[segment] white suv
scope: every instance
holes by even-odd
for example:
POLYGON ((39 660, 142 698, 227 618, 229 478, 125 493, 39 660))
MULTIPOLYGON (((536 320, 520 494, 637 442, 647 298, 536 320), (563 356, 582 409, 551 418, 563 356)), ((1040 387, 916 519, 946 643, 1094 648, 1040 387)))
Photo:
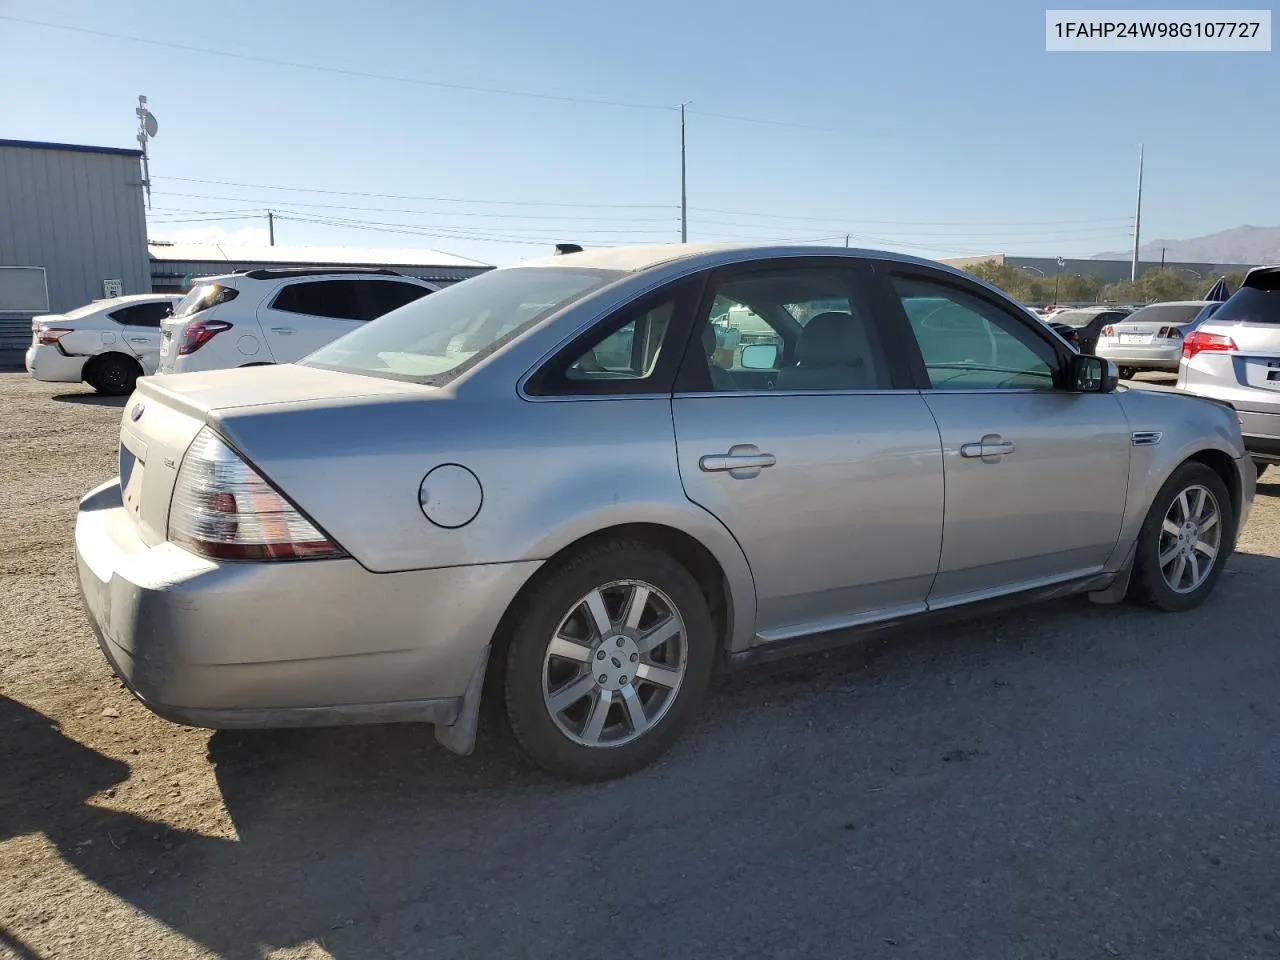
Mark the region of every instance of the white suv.
POLYGON ((63 314, 38 315, 32 319, 32 342, 25 355, 26 369, 36 380, 77 383, 83 380, 102 394, 130 394, 138 377, 156 373, 159 360, 162 319, 166 318, 180 298, 176 296, 145 294, 98 300, 63 314))
POLYGON ((436 285, 388 270, 260 269, 201 279, 162 325, 159 372, 165 373, 294 362, 361 325, 438 289, 436 285))

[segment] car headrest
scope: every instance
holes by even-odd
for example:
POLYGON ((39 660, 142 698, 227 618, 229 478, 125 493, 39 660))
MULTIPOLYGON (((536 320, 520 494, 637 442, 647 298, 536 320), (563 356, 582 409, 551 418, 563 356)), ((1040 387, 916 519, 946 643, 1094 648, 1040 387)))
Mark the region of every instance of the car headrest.
POLYGON ((867 356, 868 343, 860 319, 856 321, 850 314, 842 312, 827 312, 814 316, 804 328, 798 341, 795 360, 802 365, 848 365, 867 356))

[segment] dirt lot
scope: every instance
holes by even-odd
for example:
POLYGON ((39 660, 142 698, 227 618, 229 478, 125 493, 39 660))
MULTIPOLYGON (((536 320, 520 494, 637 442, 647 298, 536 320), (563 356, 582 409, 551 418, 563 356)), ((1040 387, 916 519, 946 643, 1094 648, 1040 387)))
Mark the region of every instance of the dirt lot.
POLYGON ((112 475, 120 403, 0 373, 0 957, 608 957, 1241 958, 1280 956, 1280 654, 1274 600, 1280 585, 1280 469, 1272 472, 1215 598, 1181 617, 1067 601, 884 644, 765 668, 719 681, 703 720, 662 763, 624 781, 587 788, 552 783, 526 766, 489 716, 476 757, 461 761, 436 746, 429 729, 408 726, 227 735, 175 726, 149 715, 112 677, 81 618, 70 542, 76 500, 87 489, 112 475))

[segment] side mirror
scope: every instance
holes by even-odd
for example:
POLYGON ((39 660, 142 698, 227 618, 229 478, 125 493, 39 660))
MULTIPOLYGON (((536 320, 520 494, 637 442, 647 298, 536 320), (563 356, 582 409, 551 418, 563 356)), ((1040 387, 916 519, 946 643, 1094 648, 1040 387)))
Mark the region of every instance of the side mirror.
POLYGON ((1071 381, 1073 390, 1082 393, 1110 393, 1116 390, 1119 380, 1118 370, 1114 362, 1092 355, 1074 355, 1071 359, 1071 381))
POLYGON ((740 363, 742 368, 752 370, 773 370, 776 364, 778 352, 777 344, 752 344, 742 348, 740 356, 740 363))

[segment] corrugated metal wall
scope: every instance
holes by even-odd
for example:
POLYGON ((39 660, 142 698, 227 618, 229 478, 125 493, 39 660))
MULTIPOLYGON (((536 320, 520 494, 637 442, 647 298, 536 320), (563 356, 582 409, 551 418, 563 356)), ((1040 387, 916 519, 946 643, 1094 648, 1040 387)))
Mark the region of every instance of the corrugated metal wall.
MULTIPOLYGON (((139 157, 134 151, 110 151, 0 141, 0 266, 40 266, 46 268, 51 312, 69 310, 103 296, 103 280, 120 279, 126 294, 151 292, 151 285, 139 157)), ((23 345, 29 340, 30 319, 9 314, 0 317, 0 347, 11 346, 16 324, 23 345)))

